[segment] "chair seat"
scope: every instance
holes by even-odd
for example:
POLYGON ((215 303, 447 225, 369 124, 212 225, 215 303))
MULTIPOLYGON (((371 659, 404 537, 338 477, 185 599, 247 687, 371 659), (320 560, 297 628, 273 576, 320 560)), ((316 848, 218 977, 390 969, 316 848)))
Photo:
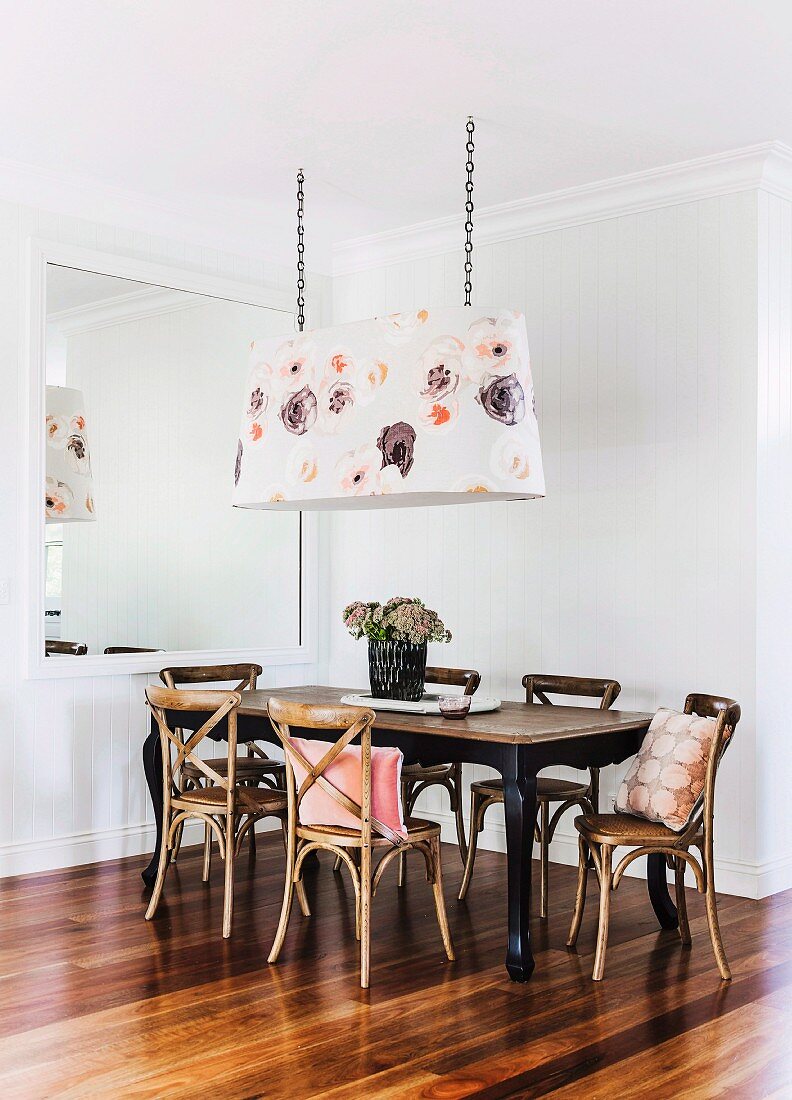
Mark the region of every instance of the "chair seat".
MULTIPOLYGON (((337 826, 309 825, 297 824, 297 836, 307 840, 327 840, 341 847, 361 848, 361 831, 337 826)), ((408 818, 405 822, 408 843, 414 843, 440 836, 440 825, 428 820, 416 818, 408 818)), ((372 848, 393 847, 387 838, 372 834, 372 848)))
POLYGON ((576 817, 574 823, 576 828, 585 838, 602 844, 631 846, 672 845, 679 840, 680 834, 662 824, 626 814, 603 813, 593 815, 589 814, 576 817))
MULTIPOLYGON (((589 786, 588 782, 577 782, 573 780, 566 780, 540 776, 537 780, 537 801, 564 801, 570 798, 581 797, 588 795, 589 786)), ((471 784, 471 790, 486 797, 503 796, 503 782, 499 779, 477 781, 471 784)))
POLYGON ((440 780, 450 776, 454 772, 455 765, 450 763, 448 764, 438 764, 425 766, 419 763, 402 766, 401 775, 403 780, 408 780, 412 782, 418 782, 428 780, 440 780))
MULTIPOLYGON (((236 772, 238 780, 274 776, 283 780, 285 785, 285 766, 283 762, 267 758, 257 757, 238 756, 236 762, 236 772)), ((186 778, 204 780, 207 776, 197 765, 188 760, 182 766, 182 775, 186 778)), ((220 776, 226 777, 228 769, 227 757, 206 759, 205 763, 220 776)))
MULTIPOLYGON (((227 791, 221 786, 208 786, 181 792, 178 797, 174 797, 173 802, 174 807, 188 808, 205 806, 216 812, 221 807, 225 807, 227 800, 227 791)), ((251 799, 259 806, 262 813, 275 813, 286 810, 288 805, 286 793, 268 788, 249 787, 244 786, 244 800, 251 799)), ((248 812, 247 805, 237 800, 238 811, 243 814, 248 812)))

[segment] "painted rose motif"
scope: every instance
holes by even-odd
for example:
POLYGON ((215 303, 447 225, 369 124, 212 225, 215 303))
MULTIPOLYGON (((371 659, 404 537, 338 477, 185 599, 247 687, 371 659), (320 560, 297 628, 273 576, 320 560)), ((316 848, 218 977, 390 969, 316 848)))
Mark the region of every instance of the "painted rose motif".
POLYGON ((307 484, 315 480, 319 469, 317 455, 307 443, 300 443, 292 450, 287 461, 286 476, 288 482, 292 485, 300 483, 307 484))
POLYGON ((260 385, 256 385, 251 391, 248 398, 248 402, 245 410, 245 414, 249 419, 254 420, 258 418, 266 412, 268 401, 268 397, 260 385))
POLYGON ((402 420, 391 425, 384 426, 381 430, 376 444, 382 454, 382 468, 389 466, 396 466, 404 479, 409 473, 414 461, 414 448, 416 437, 415 429, 402 420))
POLYGON ((459 416, 459 405, 455 399, 424 402, 419 411, 421 426, 434 432, 448 430, 454 426, 459 416))
POLYGON ((509 435, 505 435, 497 442, 492 447, 490 463, 492 471, 496 476, 507 480, 514 479, 520 481, 528 478, 531 471, 528 453, 520 439, 514 439, 509 435))
POLYGON ((471 493, 475 494, 482 493, 496 492, 497 488, 492 481, 477 474, 472 474, 461 479, 455 483, 452 491, 456 493, 471 493))
POLYGON ((380 323, 383 327, 385 337, 388 342, 398 346, 408 342, 417 334, 428 319, 429 315, 428 310, 422 309, 417 311, 393 314, 379 319, 380 323))
POLYGON ((527 347, 523 347, 520 338, 522 318, 520 314, 506 311, 495 317, 481 317, 470 325, 465 343, 465 368, 468 379, 479 383, 484 373, 491 376, 510 372, 521 376, 528 367, 527 347))
POLYGON ((330 433, 337 432, 348 420, 354 410, 356 399, 355 389, 351 383, 342 379, 328 378, 321 385, 319 395, 319 427, 324 431, 330 433))
POLYGON ((348 380, 354 376, 356 372, 356 364, 352 355, 347 352, 340 350, 335 350, 328 358, 325 365, 324 372, 326 378, 339 379, 343 378, 348 380))
POLYGON ((45 429, 48 446, 49 445, 57 449, 64 449, 70 430, 69 424, 65 417, 57 415, 48 414, 46 417, 46 424, 45 429))
POLYGON ((378 495, 381 491, 380 474, 380 453, 372 444, 364 444, 356 449, 343 454, 336 464, 336 475, 341 493, 351 496, 378 495))
POLYGON ((90 514, 94 514, 95 508, 94 501, 92 495, 88 494, 85 500, 85 505, 86 509, 90 514))
POLYGON ((284 388, 292 393, 306 386, 310 387, 312 383, 313 373, 310 347, 305 340, 298 338, 287 341, 281 346, 275 354, 273 374, 273 380, 280 393, 284 388))
POLYGON ((75 414, 70 421, 70 428, 72 432, 80 433, 84 433, 86 425, 85 417, 81 414, 75 414))
POLYGON ((71 470, 83 476, 91 476, 90 456, 85 438, 82 434, 72 433, 67 438, 65 447, 67 464, 71 470))
POLYGON ((456 391, 461 381, 464 346, 460 340, 450 336, 443 336, 432 342, 417 361, 414 379, 417 395, 427 402, 441 400, 448 397, 456 391))
POLYGON ((71 508, 74 498, 73 492, 67 484, 52 477, 47 477, 45 484, 45 510, 47 518, 58 519, 67 516, 71 508))
POLYGON ((245 438, 251 443, 255 444, 261 441, 265 435, 266 422, 256 420, 249 423, 245 429, 245 438))
POLYGON ((361 400, 365 403, 373 398, 380 386, 384 384, 388 376, 389 369, 387 364, 379 360, 371 359, 362 363, 357 376, 357 386, 361 400))
POLYGON ((279 484, 273 484, 264 489, 262 493, 262 501, 265 503, 278 503, 283 502, 289 499, 283 487, 279 484))
POLYGON ((234 477, 234 485, 237 486, 240 480, 242 464, 243 448, 242 440, 238 439, 238 444, 235 464, 234 477))
POLYGON ((490 418, 508 426, 518 424, 525 418, 525 395, 522 387, 514 373, 503 377, 485 377, 482 382, 476 399, 490 418))
POLYGON ((286 430, 295 435, 301 435, 308 431, 317 420, 317 398, 308 386, 303 386, 300 390, 289 395, 280 409, 280 417, 286 430))

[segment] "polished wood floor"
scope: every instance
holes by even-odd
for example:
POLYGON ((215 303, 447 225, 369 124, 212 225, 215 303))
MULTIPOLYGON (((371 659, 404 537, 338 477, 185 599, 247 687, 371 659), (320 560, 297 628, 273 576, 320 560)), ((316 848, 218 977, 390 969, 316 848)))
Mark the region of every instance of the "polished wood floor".
POLYGON ((511 984, 503 968, 505 925, 505 857, 481 851, 467 903, 454 901, 462 870, 456 849, 444 847, 450 917, 459 961, 446 963, 419 861, 412 864, 403 892, 389 875, 375 898, 372 987, 366 994, 357 986, 351 889, 324 857, 307 885, 315 915, 304 921, 296 909, 279 966, 268 967, 265 960, 275 929, 281 889, 282 850, 276 837, 260 842, 257 862, 240 857, 233 939, 221 941, 222 868, 216 859, 210 888, 201 884, 198 851, 185 849, 168 878, 158 918, 146 924, 139 858, 0 881, 0 1094, 7 1097, 295 1098, 325 1096, 336 1098, 577 1097, 792 1097, 792 893, 759 902, 722 898, 722 928, 735 979, 721 986, 709 945, 701 900, 691 891, 693 950, 682 950, 675 934, 658 932, 641 882, 625 879, 615 898, 606 980, 598 986, 590 982, 594 929, 590 904, 576 956, 564 948, 574 889, 573 871, 552 867, 550 920, 534 922, 537 975, 528 986, 511 984))

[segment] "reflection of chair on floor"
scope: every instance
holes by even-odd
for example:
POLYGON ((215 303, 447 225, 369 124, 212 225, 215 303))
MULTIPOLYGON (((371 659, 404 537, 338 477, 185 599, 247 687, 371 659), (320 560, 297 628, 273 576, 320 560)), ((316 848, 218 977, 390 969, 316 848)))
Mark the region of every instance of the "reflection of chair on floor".
POLYGON ((146 699, 159 728, 163 765, 163 807, 162 842, 155 885, 146 914, 146 920, 152 919, 158 907, 169 864, 169 854, 185 821, 192 819, 203 820, 206 829, 215 833, 225 865, 223 921, 223 938, 230 937, 233 907, 234 860, 246 832, 252 832, 258 820, 269 815, 283 819, 287 806, 286 793, 268 788, 249 787, 237 782, 237 709, 242 698, 238 692, 200 690, 196 691, 175 690, 151 686, 146 689, 146 699), (218 724, 225 721, 227 729, 227 756, 224 760, 224 775, 220 774, 196 754, 196 749, 218 724), (200 728, 182 739, 182 731, 168 725, 168 712, 204 712, 214 711, 200 728), (182 770, 187 761, 200 773, 203 782, 190 789, 175 790, 174 774, 182 770))
MULTIPOLYGON (((536 833, 540 848, 540 915, 547 917, 549 857, 549 846, 560 818, 573 806, 596 812, 599 798, 599 769, 591 767, 587 780, 570 780, 538 777, 536 798, 538 814, 536 833), (552 803, 561 803, 550 818, 550 807, 552 803)), ((526 704, 532 704, 536 698, 543 705, 553 705, 548 695, 600 699, 600 710, 609 709, 620 693, 620 685, 616 681, 577 677, 527 675, 521 680, 526 690, 526 704)), ((458 900, 463 900, 470 885, 475 860, 478 834, 483 828, 485 814, 489 807, 504 802, 502 779, 493 779, 471 783, 470 839, 465 869, 458 900)))
MULTIPOLYGON (((369 987, 371 899, 387 865, 405 849, 421 851, 433 890, 436 913, 448 959, 455 959, 444 905, 440 844, 440 826, 427 820, 406 819, 406 836, 393 830, 395 822, 386 823, 375 818, 372 811, 372 762, 371 725, 376 715, 370 709, 301 704, 270 697, 269 714, 286 752, 288 805, 287 864, 282 911, 269 962, 274 963, 280 955, 287 929, 295 891, 304 916, 311 916, 302 881, 302 865, 309 853, 322 849, 332 852, 350 872, 355 892, 356 936, 360 941, 360 985, 369 987), (321 732, 343 731, 333 744, 322 740, 308 741, 292 738, 291 728, 321 732), (372 866, 372 851, 383 852, 375 870, 372 866), (360 791, 360 805, 351 796, 349 791, 360 791), (328 823, 306 823, 317 816, 328 823), (360 749, 348 747, 359 737, 360 749)), ((400 793, 395 765, 392 791, 385 790, 381 799, 398 810, 400 793)), ((395 750, 374 749, 374 753, 391 753, 395 750)))
POLYGON ((159 648, 145 647, 111 646, 104 648, 104 655, 119 654, 149 653, 158 652, 165 652, 159 648))
POLYGON ((87 655, 88 649, 87 644, 53 639, 45 639, 45 656, 54 655, 87 655))
MULTIPOLYGON (((257 664, 240 663, 220 666, 199 666, 169 667, 161 670, 160 678, 169 689, 179 689, 186 685, 213 684, 238 681, 233 690, 239 692, 255 690, 262 667, 257 664)), ((285 768, 281 761, 271 759, 252 741, 246 743, 247 755, 236 760, 237 781, 253 788, 262 785, 278 790, 285 790, 285 768)), ((185 791, 199 787, 204 781, 204 774, 190 761, 185 759, 179 777, 180 790, 185 791)), ((208 881, 210 872, 212 835, 211 829, 205 829, 203 880, 208 881)), ((226 776, 227 757, 215 757, 205 761, 218 775, 226 776)), ((173 849, 172 862, 176 861, 181 844, 182 832, 180 827, 173 849)), ((250 853, 255 853, 255 829, 249 832, 250 853)))

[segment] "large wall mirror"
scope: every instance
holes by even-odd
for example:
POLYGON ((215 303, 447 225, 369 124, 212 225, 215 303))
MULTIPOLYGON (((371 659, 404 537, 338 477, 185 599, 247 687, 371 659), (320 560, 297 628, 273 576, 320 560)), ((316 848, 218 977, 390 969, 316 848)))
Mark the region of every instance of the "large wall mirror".
POLYGON ((303 642, 305 527, 299 514, 239 510, 230 506, 240 415, 252 345, 261 338, 294 333, 294 316, 282 309, 140 281, 43 259, 43 398, 45 417, 43 456, 45 495, 39 554, 42 628, 34 631, 49 666, 57 659, 80 656, 120 660, 151 651, 247 654, 298 649, 303 642))

